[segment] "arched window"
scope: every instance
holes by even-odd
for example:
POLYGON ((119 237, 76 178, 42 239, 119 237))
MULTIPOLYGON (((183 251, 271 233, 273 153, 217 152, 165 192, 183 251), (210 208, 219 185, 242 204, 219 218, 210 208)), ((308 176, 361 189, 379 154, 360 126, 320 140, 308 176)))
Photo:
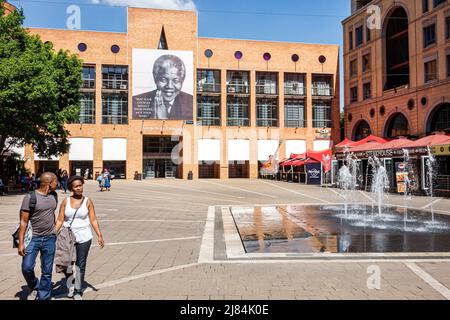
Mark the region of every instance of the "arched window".
POLYGON ((404 115, 400 113, 396 113, 398 114, 393 115, 387 125, 387 129, 385 131, 385 136, 389 138, 392 138, 400 136, 408 136, 409 134, 409 130, 408 121, 404 115))
POLYGON ((429 118, 427 126, 427 134, 432 133, 436 131, 450 131, 450 103, 444 103, 440 105, 439 105, 431 115, 429 118))
POLYGON ((365 120, 361 120, 356 126, 354 130, 353 139, 354 141, 358 141, 363 139, 367 137, 372 133, 371 130, 370 125, 365 120))
POLYGON ((384 90, 387 90, 404 85, 408 85, 410 81, 409 52, 408 21, 408 17, 406 11, 401 7, 396 7, 386 19, 385 30, 385 66, 386 74, 384 90))

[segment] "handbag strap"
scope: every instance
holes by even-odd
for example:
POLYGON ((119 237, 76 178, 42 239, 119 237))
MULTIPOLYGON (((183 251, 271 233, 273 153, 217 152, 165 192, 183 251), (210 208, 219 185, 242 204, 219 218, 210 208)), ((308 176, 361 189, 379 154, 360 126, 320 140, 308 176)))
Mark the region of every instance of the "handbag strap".
MULTIPOLYGON (((84 202, 85 197, 83 197, 80 205, 75 211, 74 216, 73 214, 72 220, 69 226, 69 230, 70 229, 74 221, 76 215, 78 211, 82 206, 84 202)), ((69 199, 69 205, 70 203, 70 197, 69 199)))

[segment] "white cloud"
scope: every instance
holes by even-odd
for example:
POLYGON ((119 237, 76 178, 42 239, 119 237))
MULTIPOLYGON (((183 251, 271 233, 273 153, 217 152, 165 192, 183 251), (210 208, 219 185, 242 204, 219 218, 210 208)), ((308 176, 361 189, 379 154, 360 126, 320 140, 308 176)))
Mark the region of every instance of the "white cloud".
POLYGON ((146 8, 170 9, 175 10, 197 10, 195 5, 194 0, 90 0, 94 4, 104 4, 114 6, 124 6, 146 8))

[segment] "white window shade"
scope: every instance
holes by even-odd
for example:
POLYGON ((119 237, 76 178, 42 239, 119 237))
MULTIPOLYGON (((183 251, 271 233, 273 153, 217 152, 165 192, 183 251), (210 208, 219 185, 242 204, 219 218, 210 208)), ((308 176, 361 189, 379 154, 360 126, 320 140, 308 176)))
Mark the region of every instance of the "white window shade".
POLYGON ((289 158, 291 154, 301 154, 306 152, 306 141, 304 140, 287 140, 286 143, 286 158, 289 158))
POLYGON ((249 140, 229 140, 228 143, 228 160, 231 161, 245 161, 250 160, 250 145, 249 140))
POLYGON ((103 141, 103 160, 108 161, 122 161, 126 160, 127 156, 127 140, 123 138, 104 138, 103 141))
POLYGON ((69 141, 70 141, 69 160, 72 161, 94 161, 94 138, 70 138, 69 141))
POLYGON ((270 155, 274 155, 277 151, 279 145, 279 141, 277 140, 258 140, 258 160, 261 161, 266 161, 268 160, 270 155))
POLYGON ((198 160, 201 161, 220 161, 220 140, 210 139, 201 139, 199 140, 198 141, 198 160))
POLYGON ((331 144, 329 140, 316 140, 314 141, 313 142, 313 151, 323 151, 329 149, 331 144))

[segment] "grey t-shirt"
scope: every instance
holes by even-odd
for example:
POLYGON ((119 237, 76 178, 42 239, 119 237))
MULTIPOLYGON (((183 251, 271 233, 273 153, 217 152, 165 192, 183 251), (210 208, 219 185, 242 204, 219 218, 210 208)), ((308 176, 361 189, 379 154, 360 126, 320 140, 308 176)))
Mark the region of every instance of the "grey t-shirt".
MULTIPOLYGON (((33 231, 33 236, 47 236, 55 233, 55 211, 57 207, 57 203, 54 196, 50 194, 46 196, 39 194, 41 193, 36 192, 36 200, 37 200, 35 209, 30 219, 31 224, 33 231)), ((21 211, 29 211, 30 194, 28 194, 24 197, 21 208, 21 211)))

